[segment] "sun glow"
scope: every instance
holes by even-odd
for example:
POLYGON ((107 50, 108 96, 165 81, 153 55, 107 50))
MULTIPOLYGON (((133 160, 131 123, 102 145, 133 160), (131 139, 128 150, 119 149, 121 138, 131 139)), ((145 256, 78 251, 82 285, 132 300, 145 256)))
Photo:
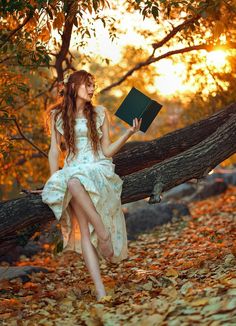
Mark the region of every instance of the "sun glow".
POLYGON ((170 96, 178 92, 183 92, 187 90, 187 86, 183 83, 183 77, 185 76, 186 72, 186 65, 183 63, 174 64, 171 59, 164 59, 156 65, 156 71, 158 72, 158 76, 155 77, 155 81, 156 89, 162 94, 166 96, 170 96))
POLYGON ((222 50, 215 50, 217 51, 212 51, 208 53, 207 52, 206 58, 207 64, 210 65, 214 66, 218 68, 222 68, 226 66, 227 64, 227 53, 222 50))

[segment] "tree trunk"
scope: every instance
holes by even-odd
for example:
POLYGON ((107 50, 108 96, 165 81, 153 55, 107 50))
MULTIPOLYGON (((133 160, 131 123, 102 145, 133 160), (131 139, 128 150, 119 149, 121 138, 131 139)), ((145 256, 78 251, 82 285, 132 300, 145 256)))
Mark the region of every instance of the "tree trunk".
MULTIPOLYGON (((159 139, 140 143, 131 149, 127 149, 128 144, 124 146, 120 152, 113 158, 116 165, 116 172, 121 176, 124 181, 121 200, 123 204, 129 202, 138 200, 143 198, 150 197, 149 203, 159 202, 161 193, 169 189, 193 178, 200 178, 204 176, 217 165, 229 157, 236 152, 236 134, 235 130, 236 120, 236 102, 227 108, 210 117, 185 128, 175 131, 159 139)), ((50 208, 42 202, 39 194, 33 194, 7 201, 0 203, 0 249, 12 235, 18 236, 20 230, 55 219, 54 215, 50 208)))

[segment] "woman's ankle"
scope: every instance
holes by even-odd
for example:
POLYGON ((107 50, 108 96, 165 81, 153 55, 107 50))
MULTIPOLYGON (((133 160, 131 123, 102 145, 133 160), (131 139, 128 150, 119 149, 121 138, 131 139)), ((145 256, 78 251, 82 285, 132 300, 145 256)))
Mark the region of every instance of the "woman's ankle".
POLYGON ((104 242, 108 240, 110 235, 110 232, 106 230, 105 233, 104 233, 101 235, 102 236, 98 235, 99 240, 104 242))
POLYGON ((98 301, 101 297, 106 296, 106 293, 105 288, 103 285, 102 287, 96 288, 96 297, 98 301))

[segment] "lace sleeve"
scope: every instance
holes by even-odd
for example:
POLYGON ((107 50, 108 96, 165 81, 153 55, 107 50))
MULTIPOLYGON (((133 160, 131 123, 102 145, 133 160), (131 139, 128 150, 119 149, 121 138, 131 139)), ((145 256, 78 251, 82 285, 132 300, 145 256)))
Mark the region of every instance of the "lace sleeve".
POLYGON ((98 115, 99 127, 102 126, 102 125, 104 121, 105 116, 105 112, 106 110, 104 106, 98 106, 96 107, 98 115))

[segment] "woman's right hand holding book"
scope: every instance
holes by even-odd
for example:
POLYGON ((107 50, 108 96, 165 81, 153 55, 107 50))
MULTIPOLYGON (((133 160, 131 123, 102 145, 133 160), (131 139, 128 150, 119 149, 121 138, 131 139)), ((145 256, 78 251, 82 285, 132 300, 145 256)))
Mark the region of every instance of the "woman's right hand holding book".
POLYGON ((138 121, 138 118, 134 118, 136 119, 133 119, 133 126, 128 129, 128 130, 131 135, 139 131, 140 130, 141 122, 142 124, 142 119, 141 117, 138 121))

